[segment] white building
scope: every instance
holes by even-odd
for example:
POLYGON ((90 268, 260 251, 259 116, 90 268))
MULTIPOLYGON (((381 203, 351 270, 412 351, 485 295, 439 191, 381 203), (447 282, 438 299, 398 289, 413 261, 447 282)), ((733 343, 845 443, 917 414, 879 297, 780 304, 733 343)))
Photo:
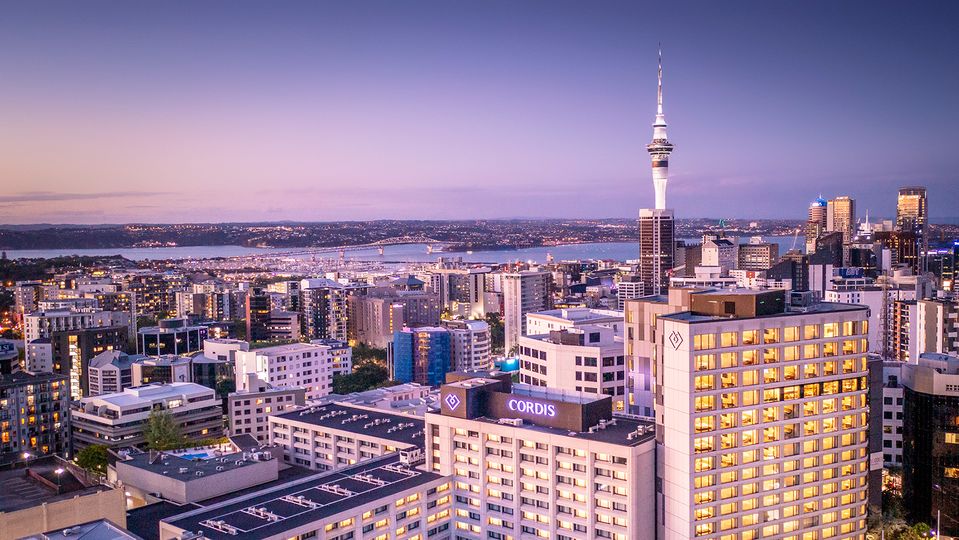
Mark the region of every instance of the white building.
POLYGON ((337 403, 329 403, 269 416, 269 441, 283 451, 283 459, 287 463, 315 470, 337 470, 393 452, 422 447, 424 422, 422 418, 390 413, 377 409, 337 403))
POLYGON ((120 351, 111 350, 100 353, 89 361, 87 370, 88 374, 89 396, 95 396, 120 392, 125 388, 133 386, 132 373, 132 366, 137 360, 145 358, 141 355, 129 355, 120 351))
POLYGON ((863 305, 869 307, 869 336, 870 352, 879 354, 883 352, 883 337, 888 328, 891 332, 892 306, 896 300, 916 300, 916 289, 892 287, 887 287, 884 293, 882 286, 868 285, 867 286, 844 288, 840 290, 826 290, 823 299, 828 302, 863 305), (887 298, 888 310, 883 309, 883 295, 887 298), (888 320, 884 319, 884 312, 888 320))
POLYGON ((227 401, 228 405, 229 429, 231 435, 249 434, 261 443, 269 442, 269 416, 303 406, 305 402, 305 388, 290 388, 278 389, 257 378, 256 373, 247 373, 242 379, 238 380, 237 391, 229 394, 227 401))
POLYGON ((551 285, 551 274, 545 271, 527 270, 522 272, 502 274, 501 279, 503 292, 504 314, 505 348, 507 353, 513 350, 518 344, 519 337, 527 333, 526 321, 526 314, 552 308, 551 285))
POLYGON ((526 314, 526 330, 524 335, 545 335, 552 331, 563 330, 568 330, 579 327, 600 325, 609 326, 617 336, 623 336, 624 320, 624 314, 620 311, 612 310, 577 307, 546 310, 526 314))
POLYGON ((494 379, 464 379, 441 387, 442 412, 426 414, 428 468, 442 475, 452 475, 455 537, 473 540, 492 538, 549 538, 560 540, 607 538, 617 540, 651 540, 655 538, 653 497, 655 468, 655 444, 652 423, 612 416, 610 397, 546 390, 494 379))
POLYGON ((657 518, 658 537, 675 539, 704 537, 755 538, 863 538, 866 527, 869 470, 867 376, 867 308, 842 304, 815 304, 793 312, 786 307, 784 291, 737 291, 692 293, 690 310, 662 316, 657 327, 656 382, 656 412, 662 459, 657 465, 663 490, 656 504, 664 510, 657 518))
POLYGON ((131 313, 111 311, 101 311, 93 309, 86 309, 78 311, 63 309, 61 310, 42 311, 26 314, 24 322, 24 342, 29 343, 37 339, 50 337, 53 332, 115 326, 131 326, 131 313))
POLYGON ((474 320, 453 320, 449 321, 443 321, 443 325, 450 333, 452 359, 454 371, 465 371, 488 370, 492 367, 491 358, 491 340, 489 324, 484 321, 474 320))
POLYGON ((623 338, 615 335, 613 329, 605 326, 581 326, 571 329, 555 330, 543 335, 522 336, 519 341, 520 382, 533 386, 611 396, 614 410, 625 411, 626 371, 623 338))
POLYGON ((235 351, 235 377, 239 380, 249 374, 254 374, 261 380, 281 389, 298 387, 306 389, 306 399, 316 399, 331 393, 333 374, 351 372, 351 355, 344 354, 344 347, 335 347, 330 345, 307 343, 297 343, 262 348, 249 351, 235 351))
POLYGON ((625 309, 626 300, 637 299, 646 296, 646 288, 645 283, 637 279, 638 280, 626 280, 620 281, 616 284, 617 296, 617 309, 621 311, 625 309))
POLYGON ((205 439, 219 436, 222 432, 222 408, 212 389, 193 383, 174 383, 150 385, 125 389, 121 392, 90 397, 80 399, 71 406, 71 417, 74 451, 93 444, 121 447, 146 445, 142 426, 151 413, 156 410, 169 412, 178 424, 181 435, 191 439, 205 439))

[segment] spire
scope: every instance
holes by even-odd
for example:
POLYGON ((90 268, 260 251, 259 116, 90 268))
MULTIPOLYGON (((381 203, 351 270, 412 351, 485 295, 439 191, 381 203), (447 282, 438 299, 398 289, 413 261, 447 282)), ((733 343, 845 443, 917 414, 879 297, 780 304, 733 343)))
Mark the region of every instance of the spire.
POLYGON ((663 115, 663 102, 662 79, 663 74, 662 63, 662 57, 661 42, 658 51, 658 56, 659 60, 658 65, 658 85, 657 108, 657 115, 663 115))

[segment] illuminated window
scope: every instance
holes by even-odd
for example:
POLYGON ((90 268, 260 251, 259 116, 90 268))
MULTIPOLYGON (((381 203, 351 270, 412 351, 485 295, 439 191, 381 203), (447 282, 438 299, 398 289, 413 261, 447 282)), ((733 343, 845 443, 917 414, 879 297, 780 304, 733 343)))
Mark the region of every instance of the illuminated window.
POLYGON ((774 344, 779 343, 779 328, 767 328, 763 330, 763 338, 764 344, 774 344))
POLYGON ((798 341, 799 337, 799 327, 796 327, 786 327, 784 330, 784 342, 791 342, 798 341))
POLYGON ((695 355, 694 361, 696 371, 701 371, 715 369, 715 355, 709 354, 703 354, 699 355, 695 355))
POLYGON ((738 353, 734 352, 725 352, 721 354, 721 368, 727 368, 736 367, 738 364, 738 353))

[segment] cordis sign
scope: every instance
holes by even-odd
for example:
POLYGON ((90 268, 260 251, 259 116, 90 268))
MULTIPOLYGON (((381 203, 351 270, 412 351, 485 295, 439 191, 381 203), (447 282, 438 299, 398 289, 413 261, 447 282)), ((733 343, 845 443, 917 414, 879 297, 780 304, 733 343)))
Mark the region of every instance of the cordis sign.
POLYGON ((556 407, 552 404, 547 404, 514 398, 507 401, 507 408, 512 411, 536 415, 540 416, 555 417, 556 413, 556 407))

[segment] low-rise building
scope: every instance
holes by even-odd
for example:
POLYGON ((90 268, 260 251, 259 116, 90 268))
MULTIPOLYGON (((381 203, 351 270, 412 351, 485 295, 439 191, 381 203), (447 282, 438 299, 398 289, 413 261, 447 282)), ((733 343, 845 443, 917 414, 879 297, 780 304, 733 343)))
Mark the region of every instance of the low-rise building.
POLYGON ((193 458, 183 457, 164 452, 124 452, 113 466, 116 478, 127 494, 128 506, 136 507, 162 499, 182 505, 202 501, 273 481, 278 478, 279 462, 268 447, 251 452, 241 452, 213 457, 193 458))
POLYGON ((71 415, 73 442, 76 451, 90 445, 97 444, 115 447, 122 446, 143 447, 146 443, 142 426, 153 410, 165 411, 172 415, 184 437, 197 440, 215 437, 222 435, 223 412, 213 390, 194 383, 170 383, 128 388, 120 392, 81 399, 71 406, 71 415))
POLYGON ((160 522, 159 540, 179 540, 190 534, 198 534, 209 540, 233 540, 239 538, 254 540, 286 540, 291 538, 337 540, 368 538, 403 540, 448 540, 451 536, 452 500, 449 478, 411 467, 394 453, 384 458, 350 467, 337 473, 319 474, 269 490, 250 494, 209 507, 204 507, 165 519, 160 522))
POLYGON ((88 384, 90 396, 120 392, 125 388, 133 386, 132 371, 132 365, 139 359, 145 358, 141 355, 130 355, 121 351, 111 350, 101 353, 90 360, 88 367, 88 384))
POLYGON ((277 415, 270 416, 270 443, 283 450, 285 462, 317 470, 337 470, 375 457, 405 449, 421 448, 423 444, 423 419, 409 416, 389 413, 375 409, 335 403, 321 406, 313 406, 277 415))

